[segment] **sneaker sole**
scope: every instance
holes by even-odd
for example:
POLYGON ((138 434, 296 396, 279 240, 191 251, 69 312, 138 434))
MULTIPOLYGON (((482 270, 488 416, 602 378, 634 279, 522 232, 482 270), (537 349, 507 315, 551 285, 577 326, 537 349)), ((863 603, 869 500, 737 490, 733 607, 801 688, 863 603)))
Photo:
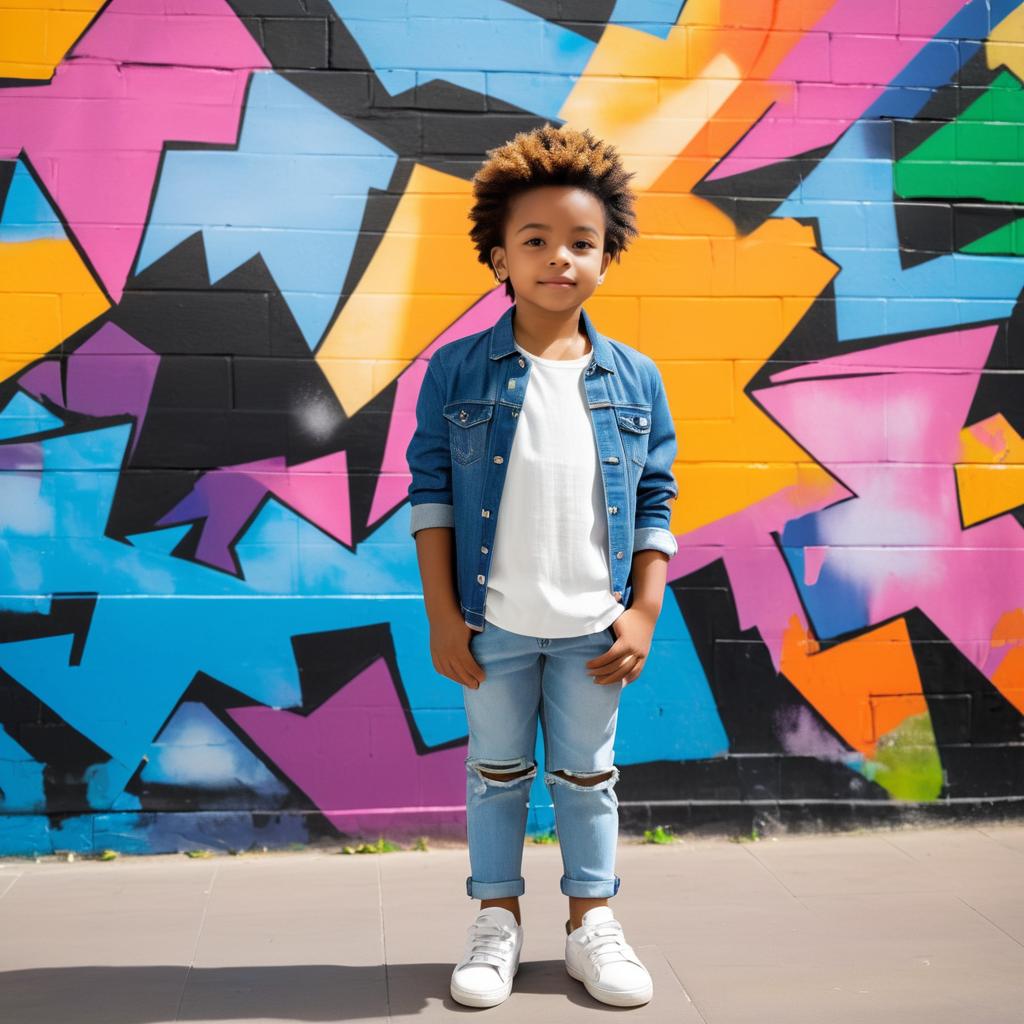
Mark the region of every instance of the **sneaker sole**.
POLYGON ((506 1000, 511 993, 512 984, 521 964, 517 962, 507 986, 503 989, 496 989, 493 994, 485 994, 470 992, 461 988, 454 979, 450 984, 450 993, 453 999, 463 1005, 474 1007, 489 1007, 497 1005, 506 1000))
POLYGON ((653 983, 638 989, 623 991, 617 991, 602 989, 595 985, 587 978, 576 972, 567 962, 566 969, 571 977, 582 983, 590 995, 599 1001, 612 1005, 621 1006, 633 1006, 642 1005, 650 1001, 653 995, 653 983))

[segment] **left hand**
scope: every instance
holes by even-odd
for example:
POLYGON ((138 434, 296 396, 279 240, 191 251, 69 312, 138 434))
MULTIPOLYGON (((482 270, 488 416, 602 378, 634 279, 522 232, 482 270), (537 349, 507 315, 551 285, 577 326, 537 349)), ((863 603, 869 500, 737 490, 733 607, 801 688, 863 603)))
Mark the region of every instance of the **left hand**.
POLYGON ((638 606, 633 606, 621 614, 612 624, 617 639, 605 653, 585 663, 587 669, 596 684, 628 684, 634 681, 642 671, 651 644, 657 616, 638 606))

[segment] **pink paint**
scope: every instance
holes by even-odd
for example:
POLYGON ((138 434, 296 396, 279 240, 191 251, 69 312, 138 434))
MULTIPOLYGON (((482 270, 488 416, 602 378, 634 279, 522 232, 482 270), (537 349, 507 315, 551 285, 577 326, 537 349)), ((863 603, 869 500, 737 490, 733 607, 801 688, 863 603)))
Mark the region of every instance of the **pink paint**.
POLYGON ((853 764, 863 759, 862 755, 850 750, 831 733, 826 730, 808 707, 782 705, 773 714, 775 730, 784 749, 789 754, 846 764, 853 764))
POLYGON ((467 748, 464 744, 424 754, 416 753, 405 714, 384 660, 379 657, 315 710, 306 714, 264 707, 234 708, 228 713, 281 771, 300 787, 340 832, 359 832, 359 817, 373 817, 373 827, 383 827, 388 819, 402 815, 464 817, 466 785, 465 762, 467 748))
POLYGON ((113 0, 56 70, 50 85, 0 89, 0 159, 15 159, 23 149, 52 201, 112 299, 118 301, 138 250, 165 141, 235 144, 249 69, 269 67, 269 62, 225 0, 163 0, 158 6, 135 0, 113 0))
POLYGON ((770 79, 781 84, 786 91, 708 175, 708 180, 723 179, 832 144, 871 104, 932 38, 970 0, 902 0, 898 7, 892 0, 839 0, 793 48, 774 71, 770 79), (824 84, 814 81, 821 76, 821 33, 829 34, 831 82, 824 84), (894 13, 898 8, 899 20, 894 27, 894 13))
POLYGON ((390 421, 381 468, 369 515, 370 525, 407 500, 411 477, 406 459, 406 452, 416 429, 415 406, 426 371, 426 365, 433 352, 443 345, 492 326, 511 304, 502 286, 489 292, 456 320, 427 347, 398 378, 394 410, 390 421))
POLYGON ((769 652, 777 672, 781 670, 783 639, 795 619, 805 631, 808 625, 787 563, 778 550, 771 534, 782 529, 790 519, 820 509, 849 496, 849 492, 836 483, 829 492, 818 496, 813 503, 803 499, 797 487, 789 488, 734 514, 678 537, 679 550, 668 565, 668 580, 678 579, 720 559, 724 564, 731 586, 740 629, 745 631, 755 629, 769 652))
MULTIPOLYGON (((960 455, 960 436, 997 330, 992 326, 957 333, 958 356, 971 371, 936 372, 930 361, 944 367, 949 355, 950 334, 895 343, 886 357, 897 367, 915 367, 867 377, 816 376, 756 392, 757 398, 791 435, 858 496, 820 513, 816 518, 826 566, 867 595, 870 624, 876 624, 918 607, 980 670, 992 675, 1006 651, 995 652, 990 639, 999 620, 1007 612, 1024 606, 1024 534, 1015 519, 1007 514, 964 530, 960 520, 953 464, 960 455), (885 449, 888 463, 863 462, 851 455, 866 448, 885 449), (838 423, 821 423, 820 409, 833 407, 838 423), (824 438, 830 457, 820 456, 819 435, 824 438), (838 439, 845 435, 850 440, 845 450, 838 439)), ((843 356, 815 365, 815 373, 839 363, 848 371, 851 357, 843 356)))
POLYGON ((157 521, 156 526, 163 527, 205 519, 196 551, 196 560, 232 572, 239 570, 231 549, 253 512, 269 493, 339 542, 349 545, 353 543, 347 452, 343 451, 289 466, 281 456, 220 468, 202 475, 188 495, 157 521))
POLYGON ((991 346, 994 334, 992 325, 970 329, 954 330, 900 343, 884 345, 843 354, 823 360, 809 362, 771 374, 770 380, 775 383, 845 374, 857 370, 867 373, 889 373, 906 369, 925 368, 930 372, 955 371, 976 371, 979 348, 987 351, 991 346))
POLYGON ((825 560, 826 548, 819 546, 806 546, 804 550, 804 576, 803 583, 808 586, 812 586, 816 583, 825 560))

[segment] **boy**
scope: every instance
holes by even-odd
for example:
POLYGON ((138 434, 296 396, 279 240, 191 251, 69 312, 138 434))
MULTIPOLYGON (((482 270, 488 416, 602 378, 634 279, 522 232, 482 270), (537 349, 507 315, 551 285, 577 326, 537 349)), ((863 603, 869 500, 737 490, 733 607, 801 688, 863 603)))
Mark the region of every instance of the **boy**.
POLYGON ((508 998, 524 941, 518 897, 525 891, 521 865, 538 716, 544 735, 545 779, 552 797, 564 870, 560 890, 569 897, 565 968, 598 1000, 614 1005, 640 1005, 652 999, 652 982, 607 903, 621 883, 614 871, 618 818, 613 744, 621 689, 642 672, 662 603, 669 559, 678 548, 669 526, 677 439, 657 366, 648 357, 597 332, 583 306, 636 230, 630 179, 613 147, 582 131, 547 124, 497 147, 474 177, 471 239, 514 303, 491 328, 444 345, 431 357, 417 404, 417 430, 409 446, 411 518, 429 623, 432 661, 438 672, 462 685, 469 730, 467 765, 467 830, 471 870, 466 893, 482 902, 450 981, 453 999, 470 1006, 492 1006, 508 998))

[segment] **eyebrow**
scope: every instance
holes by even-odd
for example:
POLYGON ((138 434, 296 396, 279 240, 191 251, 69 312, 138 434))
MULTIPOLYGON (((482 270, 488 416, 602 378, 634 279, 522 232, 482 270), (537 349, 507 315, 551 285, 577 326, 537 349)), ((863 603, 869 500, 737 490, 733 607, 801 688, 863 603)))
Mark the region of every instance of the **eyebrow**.
MULTIPOLYGON (((547 224, 533 222, 522 226, 516 233, 520 233, 525 230, 530 229, 539 229, 550 230, 551 226, 547 224)), ((575 225, 572 230, 577 231, 583 231, 598 235, 597 229, 589 225, 575 225)))

